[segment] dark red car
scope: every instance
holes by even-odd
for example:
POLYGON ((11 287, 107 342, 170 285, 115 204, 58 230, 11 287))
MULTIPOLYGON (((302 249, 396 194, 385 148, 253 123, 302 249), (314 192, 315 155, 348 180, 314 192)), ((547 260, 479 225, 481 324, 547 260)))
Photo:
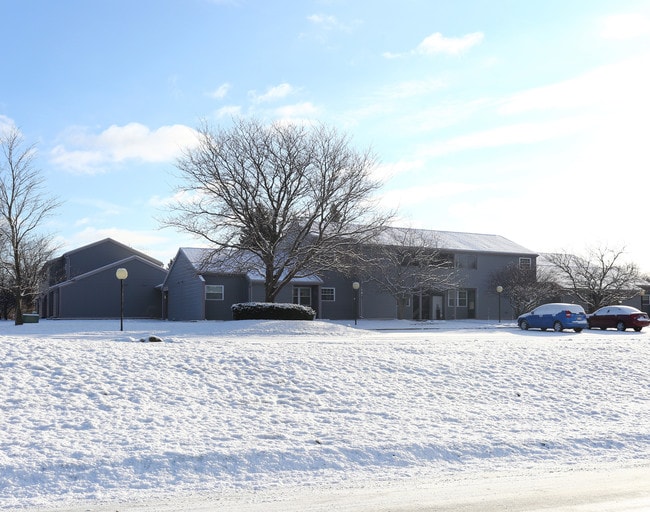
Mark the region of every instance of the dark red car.
POLYGON ((620 331, 624 331, 628 328, 632 328, 638 333, 642 328, 650 325, 650 318, 647 313, 630 306, 616 305, 618 306, 606 306, 599 309, 588 317, 589 328, 601 328, 599 329, 615 328, 620 331))

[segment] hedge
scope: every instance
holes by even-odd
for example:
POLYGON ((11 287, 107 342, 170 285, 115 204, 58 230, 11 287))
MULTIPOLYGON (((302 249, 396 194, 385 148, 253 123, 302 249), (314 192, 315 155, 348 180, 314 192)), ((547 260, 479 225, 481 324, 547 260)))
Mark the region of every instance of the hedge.
POLYGON ((281 320, 314 320, 316 313, 311 307, 287 303, 269 303, 252 302, 248 303, 243 303, 233 304, 231 308, 234 320, 260 319, 281 320))

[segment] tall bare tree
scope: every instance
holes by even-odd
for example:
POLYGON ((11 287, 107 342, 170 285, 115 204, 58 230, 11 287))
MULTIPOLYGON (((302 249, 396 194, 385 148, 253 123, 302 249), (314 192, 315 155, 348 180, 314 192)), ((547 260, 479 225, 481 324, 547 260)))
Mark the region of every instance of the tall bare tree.
POLYGON ((560 290, 547 268, 538 266, 537 269, 521 269, 518 264, 514 263, 492 274, 490 281, 491 290, 496 290, 497 286, 501 286, 503 290, 502 294, 512 307, 515 318, 545 302, 552 301, 559 294, 560 290))
POLYGON ((636 264, 623 261, 624 255, 624 248, 613 249, 606 247, 592 247, 587 250, 586 256, 580 256, 564 253, 555 253, 546 256, 558 273, 560 285, 568 288, 575 297, 591 312, 603 306, 610 304, 615 304, 628 299, 639 293, 641 277, 639 270, 636 264))
POLYGON ((389 228, 380 237, 376 244, 368 246, 362 257, 364 261, 360 265, 364 279, 374 283, 378 288, 396 299, 398 318, 403 318, 406 305, 415 294, 422 293, 440 292, 459 286, 459 275, 454 266, 453 258, 440 250, 437 238, 429 231, 404 228, 389 228))
POLYGON ((208 242, 221 257, 228 251, 245 252, 254 256, 251 264, 264 272, 266 301, 274 302, 279 292, 291 279, 334 268, 344 270, 350 263, 349 253, 352 246, 372 239, 385 225, 392 215, 380 212, 372 197, 382 184, 372 178, 375 160, 369 151, 357 152, 351 146, 349 138, 324 125, 264 124, 256 120, 235 119, 231 128, 214 131, 204 124, 198 131, 198 145, 187 150, 177 164, 183 183, 180 189, 187 198, 173 205, 171 214, 162 220, 164 224, 191 233, 208 242))
POLYGON ((37 291, 39 276, 45 262, 52 254, 51 240, 48 236, 41 234, 42 223, 59 205, 58 201, 44 193, 44 179, 40 171, 34 164, 36 152, 34 145, 25 145, 22 135, 16 127, 9 127, 0 133, 0 227, 0 263, 4 277, 4 281, 13 295, 15 303, 15 322, 17 326, 23 323, 23 301, 30 302, 37 291))

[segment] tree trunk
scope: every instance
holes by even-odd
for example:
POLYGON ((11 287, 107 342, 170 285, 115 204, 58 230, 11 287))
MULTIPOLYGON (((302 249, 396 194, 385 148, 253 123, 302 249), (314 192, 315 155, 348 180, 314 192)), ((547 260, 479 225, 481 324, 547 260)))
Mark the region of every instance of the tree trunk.
POLYGON ((23 322, 22 303, 20 296, 20 294, 16 294, 15 307, 15 325, 23 325, 24 321, 23 322))

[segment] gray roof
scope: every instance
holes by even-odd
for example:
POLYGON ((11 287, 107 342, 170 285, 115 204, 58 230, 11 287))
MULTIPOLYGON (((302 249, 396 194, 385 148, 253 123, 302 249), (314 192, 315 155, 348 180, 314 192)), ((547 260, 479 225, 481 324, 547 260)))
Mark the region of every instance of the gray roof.
MULTIPOLYGON (((247 266, 251 267, 254 265, 247 265, 244 258, 252 256, 246 255, 241 251, 235 251, 230 257, 226 256, 219 259, 211 259, 209 266, 204 264, 205 260, 213 255, 213 250, 206 248, 186 248, 180 249, 186 256, 195 269, 200 272, 224 274, 234 274, 245 275, 250 281, 257 282, 264 282, 264 276, 259 270, 241 270, 247 266)), ((304 276, 296 277, 291 281, 296 284, 320 284, 324 281, 315 275, 304 276)))
POLYGON ((441 250, 477 252, 517 254, 525 254, 534 256, 538 254, 502 236, 494 234, 487 234, 431 230, 399 228, 389 228, 380 238, 377 242, 392 245, 398 240, 404 240, 404 235, 417 237, 421 240, 426 240, 434 247, 441 250))

